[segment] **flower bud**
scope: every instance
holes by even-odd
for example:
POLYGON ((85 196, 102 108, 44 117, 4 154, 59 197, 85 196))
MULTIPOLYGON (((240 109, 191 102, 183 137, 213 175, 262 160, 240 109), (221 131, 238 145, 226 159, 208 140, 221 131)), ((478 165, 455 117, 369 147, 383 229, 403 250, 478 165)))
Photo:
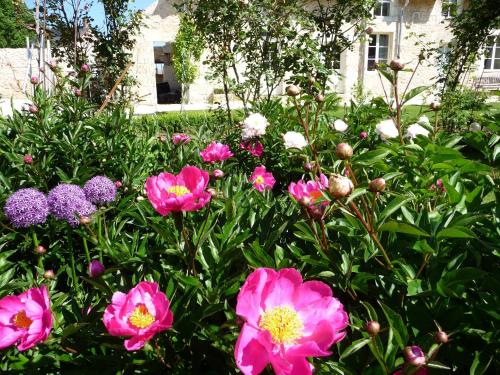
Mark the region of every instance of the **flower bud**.
POLYGON ((344 160, 351 158, 353 154, 353 150, 351 146, 349 144, 345 143, 341 143, 337 145, 336 150, 336 154, 339 159, 344 160))
POLYGON ((386 187, 386 181, 382 178, 377 178, 369 182, 369 190, 374 193, 379 193, 384 191, 386 187))
POLYGON ((90 72, 90 68, 89 65, 85 64, 84 63, 81 67, 81 72, 86 73, 90 72))
POLYGON ((43 278, 47 280, 52 280, 56 278, 55 274, 53 270, 49 269, 50 270, 46 270, 43 275, 43 278))
POLYGON ((100 276, 105 272, 105 268, 103 264, 100 261, 96 260, 92 260, 88 267, 88 273, 91 278, 96 278, 100 276))
POLYGON ((444 344, 448 343, 449 338, 448 337, 447 333, 441 330, 440 330, 436 333, 435 337, 435 341, 438 343, 444 344))
POLYGON ((208 188, 207 191, 211 196, 212 198, 216 198, 218 195, 217 191, 215 190, 217 189, 212 188, 208 188))
POLYGON ((322 94, 318 94, 315 96, 315 100, 317 103, 321 103, 325 101, 325 96, 322 94))
POLYGON ((438 188, 442 188, 443 187, 443 183, 442 179, 437 179, 436 184, 438 188))
POLYGON ((223 171, 219 169, 216 169, 212 171, 212 177, 217 180, 220 179, 222 179, 224 177, 224 173, 223 171))
POLYGON ((46 253, 46 250, 44 246, 40 245, 39 245, 35 248, 35 252, 40 255, 42 255, 46 253))
POLYGON ((163 143, 167 141, 167 137, 163 134, 159 134, 161 135, 158 135, 158 139, 162 142, 163 142, 163 143))
POLYGON ((311 85, 315 84, 316 82, 315 78, 311 75, 309 75, 308 78, 308 83, 311 85))
POLYGON ((400 71, 404 69, 405 68, 405 64, 404 64, 398 59, 394 59, 396 60, 392 60, 389 65, 390 65, 390 68, 394 71, 400 71))
POLYGON ((50 69, 54 71, 58 69, 58 66, 56 61, 55 60, 51 60, 51 61, 47 63, 49 65, 50 69))
POLYGON ((83 94, 82 93, 80 89, 75 89, 74 91, 74 95, 78 97, 79 97, 83 94))
POLYGON ((326 207, 322 205, 308 205, 307 208, 307 210, 310 216, 311 217, 316 220, 321 220, 323 217, 325 210, 326 207))
POLYGON ((432 111, 436 111, 440 110, 441 106, 441 104, 439 102, 435 101, 431 103, 430 104, 430 108, 432 111))
POLYGON ((300 93, 300 89, 298 86, 294 85, 290 85, 286 88, 286 92, 288 96, 294 97, 299 95, 300 93))
POLYGON ((308 206, 311 204, 311 199, 308 197, 303 197, 299 200, 299 204, 300 204, 307 207, 308 206))
POLYGON ((363 132, 360 132, 359 138, 362 139, 366 139, 368 137, 368 133, 365 131, 361 131, 363 132))
POLYGON ((138 196, 136 199, 137 202, 141 202, 141 201, 145 200, 145 197, 141 196, 138 196))
POLYGON ((28 110, 31 114, 35 114, 38 113, 39 110, 37 106, 33 104, 31 104, 30 106, 29 104, 28 110))
POLYGON ((80 224, 84 225, 88 225, 91 221, 90 217, 86 216, 81 216, 79 222, 80 220, 80 224))
POLYGON ((306 162, 303 167, 305 172, 308 173, 314 170, 314 164, 310 163, 311 162, 306 162))
POLYGON ((373 27, 369 26, 371 27, 367 27, 365 30, 365 33, 369 35, 371 35, 372 34, 374 30, 373 27))
POLYGON ((338 174, 331 174, 329 181, 329 191, 331 195, 335 198, 339 198, 346 197, 350 195, 354 188, 352 181, 348 178, 338 174))
POLYGON ((424 354, 422 350, 419 346, 413 345, 414 346, 409 346, 405 347, 404 351, 404 355, 407 363, 408 363, 414 366, 419 367, 425 364, 426 363, 426 359, 424 354))
POLYGON ((118 180, 114 182, 116 188, 119 189, 122 187, 122 182, 118 180))
POLYGON ((32 164, 33 162, 33 157, 31 155, 27 154, 23 156, 23 162, 26 164, 32 164))
POLYGON ((372 336, 376 336, 380 331, 380 324, 376 321, 372 321, 374 320, 370 321, 369 321, 365 324, 365 328, 368 333, 372 336))
POLYGON ((39 84, 39 80, 38 77, 34 76, 32 76, 30 80, 31 84, 35 85, 39 84))

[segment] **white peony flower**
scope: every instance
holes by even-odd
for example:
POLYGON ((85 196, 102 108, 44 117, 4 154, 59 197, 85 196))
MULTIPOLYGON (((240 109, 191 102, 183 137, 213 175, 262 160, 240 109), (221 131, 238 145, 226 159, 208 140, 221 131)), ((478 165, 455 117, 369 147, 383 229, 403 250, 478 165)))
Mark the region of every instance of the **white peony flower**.
POLYGON ((307 143, 303 135, 300 133, 292 131, 290 131, 283 135, 285 148, 293 148, 302 149, 307 146, 307 143))
POLYGON ((420 117, 417 122, 418 124, 425 127, 425 126, 429 127, 431 126, 430 123, 429 118, 425 115, 424 115, 420 117))
POLYGON ((263 135, 266 133, 266 129, 269 124, 265 117, 258 113, 251 113, 243 122, 242 139, 245 140, 263 135))
POLYGON ((399 136, 399 133, 397 128, 393 120, 389 119, 390 120, 386 120, 382 121, 378 124, 377 125, 375 130, 382 140, 390 139, 391 138, 395 138, 399 136))
POLYGON ((348 124, 342 120, 340 119, 336 119, 334 123, 334 129, 339 132, 345 132, 348 128, 348 124))
POLYGON ((411 124, 407 129, 407 131, 406 136, 412 139, 414 139, 418 136, 416 135, 422 135, 426 137, 428 137, 429 133, 429 131, 422 126, 418 124, 411 124))
POLYGON ((478 123, 476 122, 472 122, 469 128, 469 130, 472 132, 481 131, 482 129, 481 125, 478 123))

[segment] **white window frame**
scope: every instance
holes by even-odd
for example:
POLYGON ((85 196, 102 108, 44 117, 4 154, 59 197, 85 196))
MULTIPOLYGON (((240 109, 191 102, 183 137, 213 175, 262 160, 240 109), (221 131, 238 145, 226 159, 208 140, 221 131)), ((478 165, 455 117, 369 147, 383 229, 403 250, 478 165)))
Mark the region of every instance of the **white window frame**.
POLYGON ((460 2, 459 0, 442 0, 441 7, 441 12, 442 16, 446 19, 450 19, 454 17, 458 14, 459 10, 460 2), (452 14, 452 7, 448 7, 446 10, 446 13, 444 7, 446 5, 448 6, 448 4, 453 4, 455 9, 454 10, 455 14, 452 14))
POLYGON ((486 49, 488 49, 489 44, 486 45, 486 47, 485 51, 483 55, 483 59, 482 66, 485 71, 500 71, 500 68, 494 68, 495 62, 495 60, 500 60, 500 53, 499 51, 497 56, 497 49, 500 49, 500 34, 489 35, 488 39, 491 38, 493 39, 493 43, 491 52, 490 63, 489 67, 485 66, 487 58, 486 57, 486 49))
POLYGON ((388 64, 390 60, 391 47, 391 35, 388 33, 378 33, 370 35, 370 38, 374 38, 376 39, 375 50, 375 58, 373 59, 369 57, 369 54, 370 42, 366 43, 366 47, 365 70, 368 72, 374 72, 377 70, 375 69, 370 70, 369 67, 369 63, 368 65, 369 60, 374 60, 376 63, 381 61, 379 60, 380 42, 380 36, 383 35, 387 36, 387 58, 384 62, 388 64))
POLYGON ((391 14, 392 5, 392 1, 390 0, 377 0, 377 4, 373 9, 373 16, 377 18, 384 17, 389 17, 391 14), (386 4, 389 4, 388 14, 387 15, 379 14, 375 14, 375 10, 376 8, 380 3, 380 10, 382 14, 383 12, 384 6, 382 5, 386 4))

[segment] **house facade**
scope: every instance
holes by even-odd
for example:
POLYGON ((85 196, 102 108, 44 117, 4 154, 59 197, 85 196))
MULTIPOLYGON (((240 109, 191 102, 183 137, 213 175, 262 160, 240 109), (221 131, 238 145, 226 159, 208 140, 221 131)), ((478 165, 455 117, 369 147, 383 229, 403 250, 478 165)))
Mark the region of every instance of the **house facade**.
MULTIPOLYGON (((453 37, 446 26, 456 10, 458 13, 464 5, 462 0, 379 0, 373 12, 373 18, 368 25, 374 31, 366 38, 362 38, 354 43, 353 48, 342 53, 340 59, 340 69, 332 74, 333 90, 343 97, 346 102, 351 98, 356 85, 362 84, 365 90, 374 96, 385 95, 379 76, 374 68, 375 62, 388 62, 397 57, 409 68, 414 68, 417 64, 422 46, 445 49, 453 37)), ((146 10, 146 25, 140 36, 135 53, 135 64, 133 71, 139 82, 138 94, 142 97, 142 105, 153 106, 178 102, 180 87, 175 78, 171 65, 171 47, 179 27, 179 15, 173 6, 174 0, 158 0, 146 10)), ((485 55, 477 62, 476 67, 465 80, 470 84, 480 83, 486 88, 500 84, 500 38, 495 31, 490 39, 485 55)), ((200 63, 198 79, 190 87, 189 103, 198 104, 209 104, 216 101, 221 87, 220 83, 207 81, 205 77, 208 73, 205 66, 200 63)), ((439 65, 435 57, 423 62, 412 82, 412 86, 430 85, 435 82, 439 72, 439 65)), ((402 74, 402 86, 410 79, 411 73, 402 74)), ((284 83, 276 90, 276 94, 282 94, 286 88, 284 83)), ((420 97, 419 101, 432 100, 432 98, 420 97)))

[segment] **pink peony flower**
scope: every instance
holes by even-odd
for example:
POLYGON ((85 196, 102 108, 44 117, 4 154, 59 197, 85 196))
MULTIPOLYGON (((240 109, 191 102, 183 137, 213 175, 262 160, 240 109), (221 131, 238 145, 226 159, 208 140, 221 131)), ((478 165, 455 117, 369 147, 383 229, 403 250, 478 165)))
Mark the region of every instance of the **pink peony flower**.
POLYGON ((209 175, 207 172, 192 166, 185 166, 177 176, 169 173, 161 173, 160 175, 149 177, 146 181, 145 188, 149 200, 157 212, 164 216, 168 215, 171 211, 194 211, 200 209, 210 201, 211 195, 205 190, 209 181, 209 175))
POLYGON ((131 336, 130 339, 125 340, 124 345, 128 351, 139 350, 157 333, 166 330, 172 326, 173 318, 173 313, 169 310, 170 302, 164 293, 158 290, 158 286, 156 283, 143 281, 138 284, 126 294, 121 292, 115 292, 112 297, 112 303, 108 305, 104 313, 103 320, 104 324, 110 335, 117 336, 131 336))
POLYGON ((230 151, 229 146, 214 141, 204 149, 206 150, 201 151, 200 154, 204 161, 212 163, 225 160, 233 156, 233 153, 230 151))
MULTIPOLYGON (((427 368, 423 367, 419 367, 416 372, 412 372, 412 375, 428 375, 428 371, 427 368)), ((405 373, 403 369, 400 369, 393 373, 393 375, 404 375, 405 373)))
POLYGON ((182 144, 186 144, 190 142, 191 141, 191 137, 189 135, 182 133, 174 133, 172 137, 172 141, 174 145, 182 144))
POLYGON ((249 181, 253 183, 254 188, 260 192, 263 192, 264 190, 268 190, 272 189, 276 181, 274 177, 271 172, 266 172, 265 166, 259 166, 255 168, 255 169, 249 180, 249 181))
POLYGON ((252 156, 259 157, 259 158, 262 156, 264 148, 261 142, 257 141, 253 142, 249 141, 245 141, 240 143, 240 148, 249 152, 252 156))
MULTIPOLYGON (((321 174, 319 180, 318 178, 314 181, 305 182, 301 180, 296 183, 292 182, 289 186, 288 190, 289 192, 295 200, 302 204, 309 205, 315 204, 317 200, 324 197, 323 191, 329 187, 328 178, 323 174, 321 174)), ((328 205, 328 202, 324 201, 322 204, 328 205)))
POLYGON ((17 347, 19 351, 23 351, 33 347, 38 343, 46 340, 52 328, 52 314, 50 308, 50 302, 46 286, 44 284, 39 288, 32 288, 18 296, 12 295, 0 299, 0 350, 18 343, 17 347))
POLYGON ((244 319, 244 324, 236 344, 234 355, 238 368, 246 375, 255 375, 261 373, 270 362, 277 375, 294 374, 312 374, 313 367, 305 358, 332 355, 328 350, 331 345, 343 339, 346 333, 342 330, 348 326, 348 316, 340 302, 332 296, 332 292, 329 286, 319 281, 311 281, 303 283, 300 273, 294 269, 282 269, 278 271, 267 268, 257 268, 246 280, 238 295, 236 311, 239 316, 244 319))

